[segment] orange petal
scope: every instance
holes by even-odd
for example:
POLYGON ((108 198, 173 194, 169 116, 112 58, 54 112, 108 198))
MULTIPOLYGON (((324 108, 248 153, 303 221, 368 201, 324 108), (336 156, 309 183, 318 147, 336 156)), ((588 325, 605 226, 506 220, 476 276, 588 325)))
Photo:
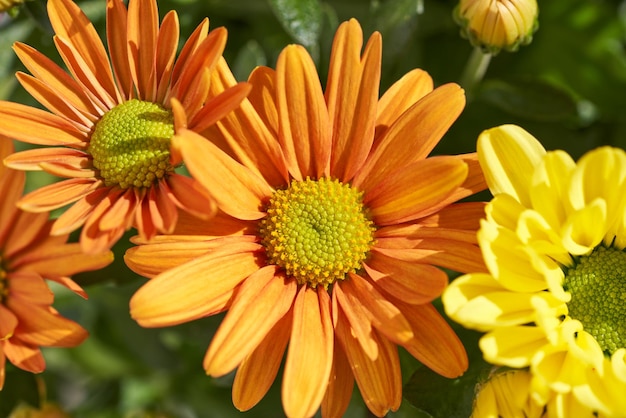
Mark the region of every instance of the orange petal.
POLYGON ((116 194, 115 198, 111 200, 110 204, 106 210, 100 217, 99 222, 98 220, 99 229, 104 231, 118 228, 125 223, 129 216, 132 216, 131 211, 136 204, 135 199, 135 195, 132 189, 128 189, 122 193, 116 194))
POLYGON ((101 182, 90 179, 79 179, 66 180, 51 184, 40 188, 22 197, 18 202, 18 206, 25 210, 35 212, 41 212, 48 211, 62 207, 71 203, 89 194, 96 189, 101 186, 101 182))
POLYGON ((46 162, 59 164, 77 169, 88 168, 92 166, 91 161, 87 153, 82 151, 69 148, 54 147, 48 148, 36 148, 14 153, 8 156, 4 160, 4 164, 12 169, 23 170, 38 171, 42 169, 40 164, 46 162))
POLYGON ((167 183, 159 183, 161 187, 170 193, 175 204, 182 209, 187 212, 203 219, 208 219, 212 217, 216 214, 217 208, 215 201, 211 198, 203 187, 196 181, 188 177, 174 173, 166 178, 167 183))
POLYGON ((53 277, 58 276, 62 277, 71 276, 79 272, 91 271, 99 269, 109 264, 113 261, 113 255, 110 251, 94 255, 85 254, 78 243, 69 243, 64 245, 48 246, 44 248, 39 248, 31 253, 23 254, 15 258, 12 264, 12 268, 22 268, 36 272, 44 277, 53 277))
POLYGON ((135 293, 130 302, 131 315, 141 326, 148 327, 169 326, 186 322, 218 312, 224 308, 231 297, 236 286, 259 268, 257 253, 263 249, 259 244, 245 242, 227 245, 165 272, 146 283, 135 293))
POLYGON ((257 223, 254 221, 242 221, 227 215, 220 211, 218 211, 215 216, 207 220, 200 219, 186 212, 181 212, 174 232, 173 233, 193 238, 202 235, 214 238, 227 236, 248 235, 257 235, 258 231, 257 223))
POLYGON ((181 265, 195 258, 199 257, 216 250, 225 245, 232 245, 236 243, 251 243, 255 241, 254 236, 249 236, 228 237, 213 239, 209 237, 203 237, 198 241, 193 241, 186 239, 181 239, 189 237, 170 236, 173 241, 163 242, 159 242, 159 238, 168 238, 166 237, 157 236, 154 243, 133 247, 127 250, 124 259, 127 266, 136 273, 146 277, 153 277, 165 271, 181 265))
POLYGON ((166 94, 170 86, 171 78, 171 74, 177 51, 179 39, 179 22, 177 13, 174 11, 169 11, 164 17, 160 27, 157 42, 155 70, 156 70, 156 80, 157 86, 156 103, 164 103, 166 94))
POLYGON ((385 242, 379 240, 376 245, 376 250, 382 254, 408 262, 430 264, 461 272, 487 272, 480 249, 477 245, 467 243, 453 240, 433 238, 431 239, 423 239, 418 242, 411 248, 394 248, 393 243, 385 242), (385 248, 382 246, 389 246, 393 248, 385 248))
POLYGON ((413 336, 409 323, 400 310, 396 307, 384 296, 368 281, 357 274, 349 273, 349 277, 340 283, 342 289, 346 296, 347 301, 354 305, 361 304, 367 318, 377 330, 391 340, 397 343, 402 343, 410 340, 413 336))
POLYGON ((334 344, 333 362, 328 387, 321 406, 321 413, 323 417, 342 417, 349 406, 354 386, 354 377, 351 370, 349 362, 340 344, 334 344))
POLYGON ((319 407, 327 388, 329 378, 332 365, 333 345, 333 327, 330 315, 330 298, 326 290, 319 286, 316 290, 302 285, 294 302, 292 331, 284 369, 284 373, 282 385, 282 395, 283 407, 287 416, 309 417, 314 415, 319 407))
POLYGON ((156 0, 150 0, 146 1, 135 1, 129 2, 128 9, 127 33, 128 41, 128 54, 130 65, 130 70, 137 92, 139 99, 150 101, 154 101, 156 97, 156 76, 155 72, 156 50, 159 22, 158 10, 156 0))
POLYGON ((99 202, 105 198, 109 192, 109 188, 99 188, 88 194, 78 200, 57 218, 54 222, 51 233, 54 235, 59 235, 68 234, 83 225, 84 223, 91 215, 98 202, 99 202))
POLYGON ((0 134, 25 142, 40 145, 63 145, 72 146, 80 148, 86 147, 88 139, 84 133, 79 131, 75 126, 63 118, 42 110, 16 103, 0 101, 0 134))
POLYGON ((248 79, 249 84, 252 88, 248 96, 249 100, 257 114, 276 139, 278 136, 278 117, 276 105, 276 82, 275 71, 269 67, 261 66, 257 66, 251 73, 248 79))
POLYGON ((106 109, 98 107, 89 97, 80 84, 73 79, 69 74, 50 59, 30 46, 19 42, 17 42, 12 46, 16 54, 28 70, 39 80, 48 86, 61 97, 93 122, 96 122, 106 109))
POLYGON ((361 166, 369 153, 373 142, 380 76, 382 52, 382 43, 380 33, 375 32, 369 40, 362 59, 360 55, 363 38, 361 27, 356 19, 342 23, 337 30, 332 48, 327 86, 325 96, 332 125, 332 146, 330 171, 333 177, 343 182, 350 180, 361 166))
POLYGON ((16 366, 24 370, 34 373, 41 373, 45 368, 45 360, 39 348, 22 342, 16 338, 12 338, 12 339, 5 341, 2 348, 6 357, 12 363, 16 366))
POLYGON ((24 303, 44 306, 53 304, 54 299, 54 295, 40 274, 32 271, 23 270, 10 272, 10 278, 9 298, 17 298, 24 303))
POLYGON ((468 173, 464 182, 451 194, 436 206, 438 209, 443 208, 466 197, 487 189, 487 184, 481 168, 479 164, 477 154, 475 153, 468 153, 470 154, 465 154, 450 156, 450 158, 455 158, 465 163, 468 168, 468 173))
POLYGON ((240 365, 235 376, 232 389, 232 397, 234 406, 241 411, 249 410, 257 404, 265 395, 276 378, 291 332, 291 313, 288 313, 270 330, 264 339, 257 347, 240 365))
POLYGON ((425 96, 397 118, 381 138, 377 142, 377 146, 366 162, 362 169, 356 174, 353 185, 363 190, 368 190, 398 168, 426 158, 430 152, 460 114, 465 104, 465 98, 463 90, 457 84, 446 84, 434 90, 425 96))
POLYGON ((180 52, 172 71, 171 81, 171 85, 176 84, 180 76, 180 74, 187 64, 187 60, 193 55, 199 46, 207 37, 209 26, 209 21, 206 16, 187 39, 180 52))
POLYGON ((175 204, 169 197, 169 193, 161 186, 166 184, 164 180, 160 180, 157 187, 153 186, 149 190, 147 198, 151 217, 158 231, 167 234, 172 233, 178 218, 178 212, 175 204))
POLYGON ((83 131, 86 136, 93 126, 93 121, 84 115, 70 104, 65 98, 59 95, 56 91, 52 90, 48 84, 24 73, 17 72, 16 77, 22 86, 41 104, 53 113, 62 117, 73 123, 75 127, 83 131))
POLYGON ((53 163, 42 162, 40 165, 41 169, 48 173, 58 177, 71 178, 76 178, 91 179, 93 180, 96 176, 98 172, 94 169, 84 169, 78 168, 68 165, 61 163, 53 163))
POLYGON ((278 57, 276 66, 277 104, 279 123, 279 141, 285 156, 290 173, 297 181, 309 176, 315 178, 319 178, 327 172, 331 148, 331 126, 320 82, 315 65, 305 48, 299 45, 290 45, 285 48, 278 57))
POLYGON ((426 218, 420 219, 420 224, 427 226, 436 228, 455 229, 459 230, 478 231, 480 224, 480 219, 486 218, 485 211, 486 202, 465 202, 452 204, 440 210, 436 213, 426 218))
POLYGON ((181 134, 173 136, 172 145, 179 150, 191 174, 205 187, 217 202, 220 209, 230 215, 240 219, 249 220, 259 219, 265 215, 261 210, 263 202, 271 195, 272 191, 268 184, 245 167, 238 163, 209 141, 193 132, 185 130, 181 134))
POLYGON ((374 221, 378 225, 386 225, 404 222, 434 213, 433 207, 452 194, 465 179, 468 171, 467 165, 463 161, 450 157, 434 157, 413 163, 398 170, 367 192, 364 197, 364 204, 370 208, 374 221))
POLYGON ((124 101, 132 98, 134 94, 127 47, 127 8, 121 0, 107 0, 106 19, 106 29, 107 41, 111 63, 120 93, 124 101))
POLYGON ((81 287, 71 279, 68 277, 52 277, 48 279, 68 288, 70 290, 80 296, 84 299, 88 299, 87 295, 83 288, 81 287))
POLYGON ((421 304, 430 302, 441 295, 448 282, 448 275, 443 271, 430 265, 404 261, 387 256, 376 251, 371 251, 369 260, 363 264, 368 274, 378 288, 402 301, 414 304, 421 304))
POLYGON ((371 360, 362 350, 360 345, 351 334, 344 317, 340 317, 336 330, 337 336, 345 353, 364 401, 371 412, 380 417, 385 416, 390 410, 396 411, 400 406, 402 394, 402 383, 399 359, 396 347, 386 339, 374 332, 373 336, 379 348, 379 355, 375 360, 371 360))
POLYGON ((19 320, 19 339, 24 342, 36 346, 71 347, 78 345, 88 336, 87 332, 75 322, 63 317, 48 307, 42 307, 35 305, 24 303, 15 298, 9 298, 6 304, 17 316, 19 320))
POLYGON ((411 305, 397 301, 398 306, 409 321, 415 336, 408 344, 402 344, 405 349, 426 366, 445 377, 452 378, 460 376, 468 368, 468 361, 465 349, 462 343, 449 325, 431 304, 417 305, 411 305))
POLYGON ((251 85, 247 83, 239 83, 234 86, 229 88, 222 93, 212 98, 205 102, 201 110, 197 112, 193 118, 189 123, 189 128, 197 132, 201 132, 222 118, 228 113, 239 107, 242 101, 248 94, 251 89, 251 85))
POLYGON ((110 68, 109 61, 104 47, 96 30, 89 20, 75 3, 70 0, 52 0, 48 2, 48 11, 50 22, 57 36, 61 37, 71 42, 77 54, 83 58, 92 75, 113 99, 117 97, 117 91, 110 68))
POLYGON ((7 240, 8 235, 12 232, 13 223, 18 215, 19 210, 15 204, 21 196, 23 191, 25 180, 25 173, 16 171, 5 168, 1 174, 0 181, 0 197, 2 195, 3 203, 0 207, 0 244, 3 245, 7 240))
POLYGON ((378 140, 388 128, 405 112, 422 98, 433 90, 433 80, 427 72, 420 69, 413 69, 403 76, 397 81, 383 94, 378 103, 376 123, 376 134, 378 140))
POLYGON ((215 334, 204 359, 203 365, 207 374, 213 376, 223 376, 237 367, 262 341, 274 325, 290 310, 297 291, 297 282, 293 279, 287 279, 282 275, 276 275, 277 266, 266 266, 249 276, 239 288, 223 321, 215 334))
POLYGON ((13 255, 26 248, 33 247, 46 239, 49 232, 49 227, 47 227, 48 217, 48 213, 30 213, 22 211, 18 211, 11 221, 11 229, 9 233, 6 237, 3 244, 3 258, 10 260, 13 255))
POLYGON ((0 390, 4 389, 3 388, 6 376, 6 358, 4 353, 2 349, 2 344, 0 344, 0 390))
MULTIPOLYGON (((9 338, 14 334, 14 331, 18 324, 18 321, 16 317, 4 304, 0 304, 0 342, 9 338)), ((0 348, 0 352, 2 351, 0 348)))
POLYGON ((373 329, 371 319, 368 318, 367 312, 360 303, 353 303, 343 291, 339 282, 333 288, 333 313, 335 316, 334 321, 336 324, 337 318, 336 312, 340 309, 350 325, 351 334, 356 338, 361 345, 363 351, 367 354, 369 358, 374 359, 378 357, 378 346, 372 336, 373 329))

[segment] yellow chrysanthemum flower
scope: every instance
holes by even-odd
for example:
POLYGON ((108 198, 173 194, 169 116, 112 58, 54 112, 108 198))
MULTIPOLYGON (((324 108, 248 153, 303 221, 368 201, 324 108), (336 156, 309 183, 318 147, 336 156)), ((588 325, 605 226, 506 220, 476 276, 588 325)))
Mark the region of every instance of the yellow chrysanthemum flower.
POLYGON ((626 152, 616 148, 602 147, 587 153, 577 163, 564 151, 547 152, 535 138, 518 126, 506 125, 484 131, 478 139, 478 156, 494 199, 488 205, 477 237, 490 274, 477 273, 465 275, 455 280, 443 294, 443 302, 449 316, 468 327, 487 332, 479 343, 486 360, 492 363, 517 368, 531 368, 533 396, 545 404, 553 392, 562 394, 574 393, 580 402, 591 407, 598 413, 610 416, 625 416, 623 391, 603 391, 602 385, 614 380, 626 388, 626 364, 624 357, 626 334, 624 299, 626 295, 626 192, 626 152))

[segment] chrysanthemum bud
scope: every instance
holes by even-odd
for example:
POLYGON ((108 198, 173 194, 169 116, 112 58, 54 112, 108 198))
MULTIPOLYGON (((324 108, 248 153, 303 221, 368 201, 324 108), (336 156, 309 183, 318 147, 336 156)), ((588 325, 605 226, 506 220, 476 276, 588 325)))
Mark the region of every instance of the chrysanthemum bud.
POLYGON ((532 37, 538 26, 538 6, 536 0, 461 0, 454 11, 454 18, 461 27, 461 34, 470 40, 473 45, 481 48, 486 52, 496 54, 501 50, 514 51, 518 49, 520 45, 527 45, 532 41, 532 37))
POLYGON ((8 12, 14 7, 23 3, 25 1, 23 0, 0 0, 0 13, 8 12))

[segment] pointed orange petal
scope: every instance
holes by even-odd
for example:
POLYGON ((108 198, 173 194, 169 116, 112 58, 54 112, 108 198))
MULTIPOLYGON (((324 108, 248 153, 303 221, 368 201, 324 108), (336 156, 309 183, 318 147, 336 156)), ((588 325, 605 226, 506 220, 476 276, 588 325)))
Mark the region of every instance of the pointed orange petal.
POLYGON ((248 94, 251 89, 251 85, 247 83, 238 83, 217 96, 207 100, 202 108, 193 118, 189 123, 189 128, 197 132, 202 132, 229 113, 240 106, 241 102, 248 94))
POLYGON ((48 86, 73 107, 81 111, 82 114, 89 118, 92 122, 96 122, 106 109, 98 107, 89 97, 83 89, 81 85, 72 78, 69 74, 50 59, 30 46, 17 41, 13 46, 14 51, 28 70, 39 80, 48 86))
POLYGON ((89 65, 76 49, 74 45, 66 38, 55 36, 53 39, 56 47, 60 55, 73 76, 83 87, 89 95, 91 99, 99 108, 110 109, 117 105, 116 96, 112 96, 102 84, 97 75, 92 70, 89 65))
POLYGON ((228 236, 234 236, 245 235, 256 236, 258 232, 257 222, 253 221, 242 221, 218 211, 215 215, 207 220, 200 219, 186 212, 181 212, 175 229, 173 234, 178 234, 193 239, 197 236, 205 236, 204 239, 228 236))
POLYGON ((215 201, 211 198, 203 187, 196 180, 175 173, 167 177, 166 182, 160 182, 159 186, 164 189, 164 193, 170 194, 172 199, 176 205, 185 211, 202 219, 208 219, 212 217, 216 214, 217 208, 215 201))
POLYGON ((349 303, 354 305, 361 304, 366 315, 367 320, 371 321, 373 326, 384 335, 391 340, 397 343, 405 342, 411 339, 413 336, 409 323, 400 310, 396 307, 384 296, 368 281, 357 274, 349 273, 349 278, 341 282, 341 286, 349 303))
POLYGON ((22 86, 41 104, 53 113, 62 117, 74 124, 76 128, 82 131, 87 135, 93 126, 93 120, 91 120, 70 104, 66 99, 50 88, 50 86, 34 77, 20 72, 17 72, 16 77, 22 86))
POLYGON ((360 303, 353 303, 345 294, 342 289, 341 282, 338 282, 333 288, 333 314, 336 316, 335 310, 341 309, 350 326, 351 333, 358 341, 361 345, 363 351, 367 354, 369 358, 374 359, 378 356, 378 346, 372 336, 373 329, 371 321, 368 317, 366 311, 360 303))
POLYGON ((351 370, 349 362, 340 344, 334 344, 333 362, 328 387, 321 406, 321 413, 323 417, 342 417, 349 406, 354 386, 354 377, 351 370))
POLYGON ((487 184, 478 161, 477 153, 468 153, 470 154, 465 154, 450 156, 464 162, 468 168, 468 173, 465 180, 458 188, 458 189, 437 205, 437 208, 443 208, 466 197, 487 189, 487 184))
POLYGON ((257 254, 264 247, 254 243, 236 243, 238 244, 225 245, 218 250, 209 253, 165 272, 146 283, 132 296, 130 303, 131 316, 142 326, 147 327, 169 326, 186 322, 220 311, 226 306, 236 286, 250 275, 259 269, 257 254))
POLYGON ((67 145, 81 148, 86 147, 88 139, 84 133, 79 131, 75 126, 63 118, 42 110, 16 103, 0 101, 0 134, 26 142, 39 145, 67 145))
POLYGON ((434 213, 433 207, 450 195, 461 185, 467 176, 468 168, 464 162, 451 157, 434 157, 408 165, 395 172, 366 193, 364 197, 364 204, 370 208, 374 221, 378 225, 386 225, 408 221, 434 213))
POLYGON ((209 27, 209 21, 206 16, 187 39, 180 52, 173 69, 171 79, 171 83, 172 85, 176 84, 180 76, 180 72, 184 69, 187 64, 187 60, 193 55, 199 46, 199 45, 203 43, 207 36, 209 27))
POLYGON ((42 307, 35 305, 24 303, 14 298, 9 298, 6 304, 19 318, 19 339, 23 342, 37 346, 72 347, 81 343, 89 334, 75 322, 63 317, 48 307, 42 307))
POLYGON ((262 211, 262 203, 271 195, 272 191, 268 184, 245 167, 238 163, 209 141, 193 132, 186 130, 172 138, 172 145, 179 150, 190 172, 209 192, 212 197, 217 201, 219 208, 228 214, 237 218, 247 220, 259 219, 265 215, 262 211))
POLYGON ((268 67, 262 66, 258 66, 250 74, 248 81, 251 86, 251 90, 248 96, 250 103, 254 108, 257 114, 276 139, 278 136, 278 117, 276 105, 276 82, 275 71, 268 67))
POLYGON ((59 235, 68 234, 82 226, 92 213, 98 202, 105 198, 109 192, 109 188, 99 188, 88 194, 78 200, 57 218, 54 222, 51 233, 54 235, 59 235))
POLYGON ((119 228, 121 223, 123 224, 126 219, 130 216, 131 208, 134 208, 135 202, 134 193, 132 189, 128 189, 124 192, 120 193, 118 197, 112 200, 110 205, 102 215, 99 220, 99 228, 104 231, 119 228))
POLYGON ((121 237, 127 228, 129 228, 132 221, 132 210, 126 214, 126 218, 117 218, 112 220, 109 229, 101 229, 101 220, 107 213, 125 193, 124 190, 115 187, 109 187, 109 192, 101 201, 97 203, 87 219, 81 231, 80 238, 81 247, 85 253, 92 254, 97 254, 109 250, 121 237))
POLYGON ((4 304, 0 304, 0 342, 11 337, 14 333, 14 331, 17 326, 18 322, 17 318, 4 304))
POLYGON ((172 233, 178 218, 178 211, 173 201, 169 199, 169 193, 160 185, 165 184, 165 181, 161 180, 156 187, 154 186, 149 189, 148 200, 150 215, 158 231, 162 233, 168 234, 172 233))
POLYGON ((369 260, 364 265, 367 272, 379 289, 407 303, 420 304, 430 302, 441 295, 448 282, 448 275, 443 271, 430 265, 408 262, 386 256, 376 251, 371 251, 369 260))
POLYGON ((48 185, 40 188, 22 197, 18 202, 18 206, 25 210, 35 212, 41 212, 48 211, 62 207, 71 203, 89 194, 100 186, 101 182, 88 179, 70 179, 48 185))
POLYGON ((55 147, 49 148, 36 148, 15 153, 8 156, 4 159, 4 164, 12 169, 21 170, 37 171, 41 170, 40 164, 44 162, 55 163, 80 169, 87 168, 92 166, 91 161, 86 152, 69 148, 55 147))
POLYGON ((157 92, 155 100, 159 103, 163 103, 165 99, 167 91, 170 86, 172 70, 176 55, 179 39, 179 22, 177 13, 174 11, 170 11, 164 17, 159 30, 156 53, 156 72, 157 92))
POLYGON ((15 204, 22 195, 25 181, 25 174, 14 170, 4 169, 0 181, 0 194, 3 198, 3 203, 0 207, 0 245, 4 245, 7 240, 8 235, 12 230, 12 226, 14 221, 18 215, 19 210, 15 204))
POLYGON ((40 243, 36 241, 46 239, 48 234, 49 228, 45 228, 48 221, 48 213, 31 213, 19 211, 13 219, 11 223, 11 230, 3 245, 3 256, 10 260, 13 255, 26 247, 33 246, 40 243))
POLYGON ((356 174, 353 184, 362 190, 367 190, 386 177, 393 171, 398 168, 426 158, 430 152, 460 114, 465 104, 465 98, 463 90, 457 84, 446 84, 434 90, 425 96, 397 118, 381 138, 377 142, 377 146, 366 162, 362 169, 356 174))
POLYGON ((113 261, 113 254, 110 252, 105 252, 93 255, 85 254, 78 243, 70 243, 62 245, 50 246, 16 257, 12 265, 15 268, 24 268, 38 273, 44 277, 52 277, 59 276, 63 277, 70 276, 80 272, 97 270, 109 264, 113 261))
POLYGON ((34 373, 41 373, 45 368, 45 360, 38 346, 34 347, 29 344, 23 343, 17 337, 9 340, 5 341, 2 348, 6 357, 12 363, 16 366, 24 370, 34 373))
POLYGON ((154 101, 156 97, 156 76, 155 72, 156 50, 159 22, 158 8, 155 0, 149 0, 147 1, 135 1, 129 2, 128 9, 127 35, 128 37, 128 54, 131 74, 134 81, 139 99, 150 101, 154 101))
POLYGON ((287 161, 290 173, 297 181, 309 176, 317 179, 326 173, 330 157, 331 143, 331 126, 320 82, 315 65, 305 48, 299 45, 290 45, 285 48, 279 56, 276 66, 277 104, 279 123, 279 140, 287 161))
POLYGON ((350 180, 361 166, 369 153, 373 142, 380 76, 382 52, 381 37, 379 33, 374 33, 368 42, 362 60, 360 55, 363 38, 361 27, 355 18, 341 24, 336 33, 331 56, 328 79, 325 96, 332 123, 333 134, 330 171, 333 177, 343 182, 350 180))
POLYGON ((68 277, 52 277, 47 279, 51 280, 64 286, 84 299, 88 299, 87 295, 83 288, 81 287, 71 279, 68 277))
POLYGON ((15 271, 11 272, 9 278, 10 282, 9 295, 10 298, 17 298, 25 304, 34 304, 43 306, 52 304, 54 300, 54 295, 42 277, 38 274, 32 271, 15 271))
POLYGON ((379 139, 385 131, 405 112, 418 101, 433 90, 433 81, 428 73, 420 69, 413 69, 398 80, 383 94, 378 104, 376 123, 377 127, 376 135, 379 139))
POLYGON ((332 365, 333 345, 333 327, 330 315, 330 298, 326 290, 320 286, 315 290, 302 285, 294 302, 292 331, 284 369, 284 373, 282 385, 282 395, 283 407, 287 416, 309 417, 313 415, 319 407, 326 391, 332 365))
POLYGON ((291 313, 288 313, 270 330, 264 339, 257 347, 240 365, 235 376, 232 389, 232 398, 234 406, 241 411, 249 410, 257 404, 265 395, 274 381, 278 372, 291 332, 291 313))
POLYGON ((449 325, 431 304, 417 305, 411 305, 396 301, 399 307, 411 324, 415 337, 407 344, 403 344, 404 348, 426 366, 445 377, 452 378, 460 376, 468 368, 468 361, 466 352, 462 343, 449 325))
POLYGON ((70 0, 52 0, 48 2, 48 12, 51 24, 57 36, 61 37, 71 42, 77 54, 81 56, 85 61, 91 73, 112 98, 117 98, 117 90, 112 75, 108 58, 104 47, 96 30, 89 20, 75 3, 70 0))
POLYGON ((122 0, 107 0, 106 21, 107 22, 106 29, 107 40, 113 71, 117 81, 117 85, 124 100, 129 100, 134 95, 127 45, 127 10, 122 0))
POLYGON ((345 353, 364 401, 371 412, 380 417, 385 416, 389 410, 397 410, 400 406, 402 394, 402 381, 398 353, 396 347, 385 338, 374 332, 373 336, 379 347, 379 355, 375 360, 371 360, 362 350, 360 345, 351 334, 344 317, 340 317, 336 329, 337 337, 345 353))
POLYGON ((95 169, 87 169, 77 168, 73 166, 61 163, 55 163, 41 162, 40 165, 41 169, 48 173, 58 177, 91 179, 93 181, 97 173, 95 169))
POLYGON ((481 219, 486 217, 485 212, 485 202, 464 202, 462 203, 455 203, 443 208, 436 213, 426 218, 420 219, 420 224, 438 229, 442 228, 447 229, 467 230, 473 233, 479 229, 481 219))
POLYGON ((258 345, 266 336, 272 327, 290 310, 297 291, 297 282, 293 279, 287 279, 281 275, 276 275, 277 266, 267 266, 250 275, 239 288, 223 321, 215 334, 204 359, 203 365, 207 374, 213 376, 223 376, 237 367, 258 345))

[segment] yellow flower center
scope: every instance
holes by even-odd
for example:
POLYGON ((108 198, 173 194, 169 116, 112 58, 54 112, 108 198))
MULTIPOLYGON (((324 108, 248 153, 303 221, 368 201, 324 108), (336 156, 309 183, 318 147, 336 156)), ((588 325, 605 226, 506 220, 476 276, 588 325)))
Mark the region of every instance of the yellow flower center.
POLYGON ((626 252, 615 248, 599 246, 590 255, 578 257, 575 265, 566 270, 564 288, 571 293, 571 301, 567 304, 570 316, 583 324, 584 329, 595 338, 606 353, 611 354, 618 349, 626 346, 626 252))
POLYGON ((92 155, 94 167, 98 169, 101 177, 107 186, 118 185, 121 189, 149 187, 174 169, 170 163, 170 142, 174 133, 173 114, 156 103, 136 100, 134 99, 121 104, 107 112, 97 124, 90 141, 88 152, 92 155))
POLYGON ((267 208, 267 215, 260 223, 260 233, 269 261, 283 268, 289 276, 295 277, 299 284, 306 284, 314 288, 319 284, 326 288, 337 280, 343 280, 349 272, 356 272, 366 258, 374 242, 374 225, 367 215, 362 202, 362 193, 348 185, 335 180, 322 178, 318 180, 293 181, 287 189, 274 191, 267 208))

